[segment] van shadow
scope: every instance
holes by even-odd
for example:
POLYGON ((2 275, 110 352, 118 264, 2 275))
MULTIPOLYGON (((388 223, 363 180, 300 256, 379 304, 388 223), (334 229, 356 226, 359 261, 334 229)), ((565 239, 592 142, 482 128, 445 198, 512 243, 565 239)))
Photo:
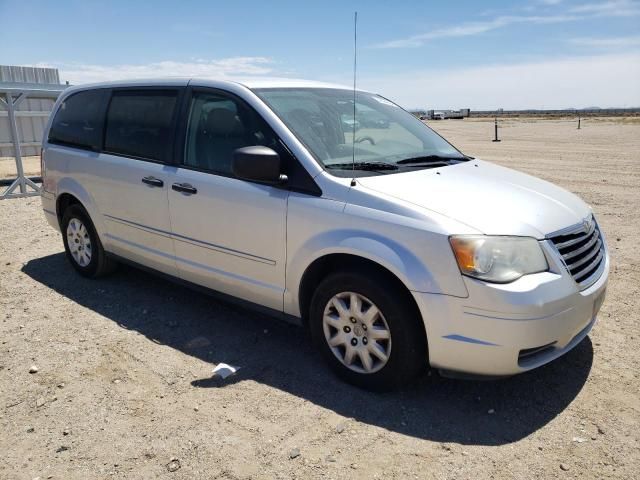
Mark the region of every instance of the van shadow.
POLYGON ((137 331, 156 343, 166 345, 213 364, 223 362, 242 367, 237 374, 224 380, 205 378, 192 382, 193 388, 220 388, 249 379, 292 394, 347 417, 406 435, 435 441, 477 445, 501 445, 519 440, 540 429, 564 410, 581 390, 589 375, 593 358, 592 344, 588 337, 565 356, 548 365, 521 375, 497 381, 466 381, 441 378, 437 374, 425 375, 404 391, 381 394, 369 393, 342 383, 328 371, 320 355, 316 353, 303 329, 226 303, 134 268, 123 266, 113 275, 103 279, 91 281, 76 275, 62 253, 29 261, 22 269, 25 274, 62 295, 116 323, 123 328, 137 331))

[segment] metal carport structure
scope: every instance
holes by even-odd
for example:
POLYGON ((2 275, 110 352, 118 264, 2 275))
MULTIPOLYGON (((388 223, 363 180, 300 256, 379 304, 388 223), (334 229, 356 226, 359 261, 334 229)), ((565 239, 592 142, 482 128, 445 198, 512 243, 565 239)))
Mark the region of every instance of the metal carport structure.
POLYGON ((0 191, 0 199, 13 198, 37 195, 39 194, 40 188, 32 179, 25 176, 22 159, 21 148, 22 144, 20 139, 16 117, 16 109, 21 102, 27 98, 41 98, 55 100, 67 86, 59 84, 25 83, 17 82, 0 82, 0 105, 6 108, 8 113, 8 118, 16 165, 17 177, 2 191, 0 191))

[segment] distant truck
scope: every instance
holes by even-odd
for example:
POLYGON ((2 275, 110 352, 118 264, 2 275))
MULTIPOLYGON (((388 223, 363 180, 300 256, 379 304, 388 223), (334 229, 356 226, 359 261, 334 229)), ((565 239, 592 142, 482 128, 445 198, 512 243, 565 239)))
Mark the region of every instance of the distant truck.
POLYGON ((470 109, 465 108, 458 110, 441 110, 443 111, 428 110, 426 115, 426 119, 434 120, 455 119, 462 119, 470 116, 470 109))

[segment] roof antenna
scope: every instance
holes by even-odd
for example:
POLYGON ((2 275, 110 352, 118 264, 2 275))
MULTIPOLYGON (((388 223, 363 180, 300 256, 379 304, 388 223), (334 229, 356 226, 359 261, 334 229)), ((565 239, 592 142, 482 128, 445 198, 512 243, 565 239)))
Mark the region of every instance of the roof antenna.
POLYGON ((354 53, 353 76, 353 122, 352 129, 353 127, 352 146, 352 172, 351 187, 356 187, 355 174, 355 151, 356 129, 356 80, 357 58, 357 10, 354 14, 354 53))

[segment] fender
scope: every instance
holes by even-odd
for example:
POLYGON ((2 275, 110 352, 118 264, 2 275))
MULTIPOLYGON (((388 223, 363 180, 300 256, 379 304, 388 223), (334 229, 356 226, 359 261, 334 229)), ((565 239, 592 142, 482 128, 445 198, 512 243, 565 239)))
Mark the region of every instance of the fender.
POLYGON ((102 215, 90 193, 75 179, 68 177, 63 177, 57 181, 56 206, 57 209, 57 201, 61 195, 66 193, 72 195, 77 198, 88 213, 93 223, 102 244, 106 247, 106 242, 109 238, 105 235, 107 231, 103 221, 102 215))
MULTIPOLYGON (((294 252, 289 252, 287 263, 286 282, 284 296, 284 312, 296 316, 301 316, 299 301, 299 288, 305 271, 313 262, 322 257, 332 254, 347 254, 363 258, 375 262, 392 273, 411 291, 440 294, 451 293, 445 291, 435 276, 423 261, 402 245, 386 237, 365 231, 352 229, 337 229, 311 237, 294 252)), ((463 291, 459 292, 461 296, 466 296, 466 289, 462 286, 463 291)))

